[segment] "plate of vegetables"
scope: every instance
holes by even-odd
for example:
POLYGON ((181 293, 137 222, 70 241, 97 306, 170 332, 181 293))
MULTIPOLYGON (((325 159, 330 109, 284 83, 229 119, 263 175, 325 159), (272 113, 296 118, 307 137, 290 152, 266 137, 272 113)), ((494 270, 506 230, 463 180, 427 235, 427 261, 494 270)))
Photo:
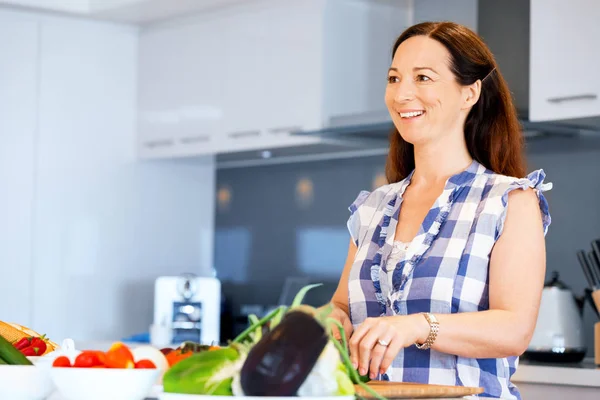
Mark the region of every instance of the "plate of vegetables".
POLYGON ((369 379, 360 376, 351 364, 344 335, 340 342, 333 337, 333 329, 338 328, 343 334, 343 328, 339 322, 329 317, 331 309, 318 309, 301 303, 307 291, 321 284, 307 286, 300 290, 289 307, 282 305, 261 319, 253 315, 249 316, 250 326, 226 346, 210 351, 196 353, 172 365, 163 376, 163 392, 158 394, 159 400, 206 400, 215 396, 231 396, 284 398, 293 397, 309 397, 317 399, 351 400, 356 396, 355 385, 359 385, 376 398, 382 398, 365 383, 369 379))

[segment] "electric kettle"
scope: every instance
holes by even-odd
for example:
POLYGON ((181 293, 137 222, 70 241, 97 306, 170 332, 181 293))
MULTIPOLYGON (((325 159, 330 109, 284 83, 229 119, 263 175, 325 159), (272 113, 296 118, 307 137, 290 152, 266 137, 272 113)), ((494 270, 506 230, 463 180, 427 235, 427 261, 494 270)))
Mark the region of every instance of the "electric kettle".
POLYGON ((544 284, 538 317, 534 333, 524 357, 531 360, 546 362, 579 362, 584 358, 587 350, 584 343, 583 324, 582 318, 584 298, 576 298, 569 288, 560 280, 558 272, 554 271, 551 280, 544 284))

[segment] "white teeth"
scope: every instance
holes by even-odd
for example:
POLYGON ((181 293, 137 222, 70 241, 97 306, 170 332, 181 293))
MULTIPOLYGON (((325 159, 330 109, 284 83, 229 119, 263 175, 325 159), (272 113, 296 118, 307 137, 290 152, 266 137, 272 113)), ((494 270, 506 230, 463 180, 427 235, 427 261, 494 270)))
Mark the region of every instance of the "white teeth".
POLYGON ((423 111, 413 111, 415 112, 401 113, 400 112, 400 116, 403 118, 409 118, 419 116, 423 114, 425 112, 423 111))

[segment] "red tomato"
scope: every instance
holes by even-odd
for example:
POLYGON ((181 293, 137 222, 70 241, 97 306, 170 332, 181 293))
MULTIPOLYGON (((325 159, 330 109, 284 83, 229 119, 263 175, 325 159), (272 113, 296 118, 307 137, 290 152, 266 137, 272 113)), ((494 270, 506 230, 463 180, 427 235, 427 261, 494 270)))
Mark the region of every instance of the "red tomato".
POLYGON ((105 353, 101 351, 97 351, 96 353, 99 361, 102 366, 105 366, 106 362, 106 355, 105 353))
POLYGON ((73 365, 74 367, 81 368, 89 368, 97 366, 101 366, 103 365, 98 356, 98 351, 84 351, 77 356, 73 365))
POLYGON ((143 359, 135 363, 135 368, 138 369, 156 369, 156 365, 151 361, 146 359, 143 359))
POLYGON ((72 366, 70 361, 68 357, 64 356, 58 356, 53 362, 53 367, 70 367, 72 366))

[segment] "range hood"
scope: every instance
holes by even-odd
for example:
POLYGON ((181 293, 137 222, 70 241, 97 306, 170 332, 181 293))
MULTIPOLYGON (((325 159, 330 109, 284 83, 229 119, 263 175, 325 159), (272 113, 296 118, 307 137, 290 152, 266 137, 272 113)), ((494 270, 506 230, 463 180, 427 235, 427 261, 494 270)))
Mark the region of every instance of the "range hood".
POLYGON ((293 133, 297 136, 312 136, 318 138, 318 143, 297 146, 281 147, 270 149, 255 150, 217 154, 216 159, 217 168, 222 169, 297 162, 307 162, 343 158, 377 156, 386 157, 388 150, 388 137, 393 126, 391 122, 376 122, 336 127, 315 131, 293 133))
MULTIPOLYGON (((392 121, 388 119, 381 122, 358 122, 354 124, 341 125, 321 130, 308 132, 298 132, 293 135, 302 136, 317 136, 320 140, 317 144, 297 146, 219 154, 216 157, 216 164, 218 169, 235 168, 297 162, 308 162, 332 159, 375 156, 385 157, 388 153, 389 143, 389 136, 394 127, 392 121)), ((600 148, 600 118, 592 118, 551 122, 532 122, 527 119, 525 114, 521 114, 519 120, 523 128, 523 134, 530 149, 546 149, 550 150, 584 148, 600 148), (576 141, 572 138, 583 138, 576 141)))
MULTIPOLYGON (((394 124, 390 121, 376 122, 334 127, 317 131, 294 133, 300 136, 318 136, 321 142, 314 144, 281 148, 218 154, 216 158, 216 164, 218 169, 235 168, 297 162, 308 162, 332 159, 375 156, 385 157, 388 153, 389 143, 389 136, 394 124)), ((555 122, 532 122, 521 116, 520 121, 523 128, 523 134, 529 148, 554 150, 572 148, 600 148, 600 118, 592 118, 555 122), (571 140, 579 137, 583 140, 571 140)))

